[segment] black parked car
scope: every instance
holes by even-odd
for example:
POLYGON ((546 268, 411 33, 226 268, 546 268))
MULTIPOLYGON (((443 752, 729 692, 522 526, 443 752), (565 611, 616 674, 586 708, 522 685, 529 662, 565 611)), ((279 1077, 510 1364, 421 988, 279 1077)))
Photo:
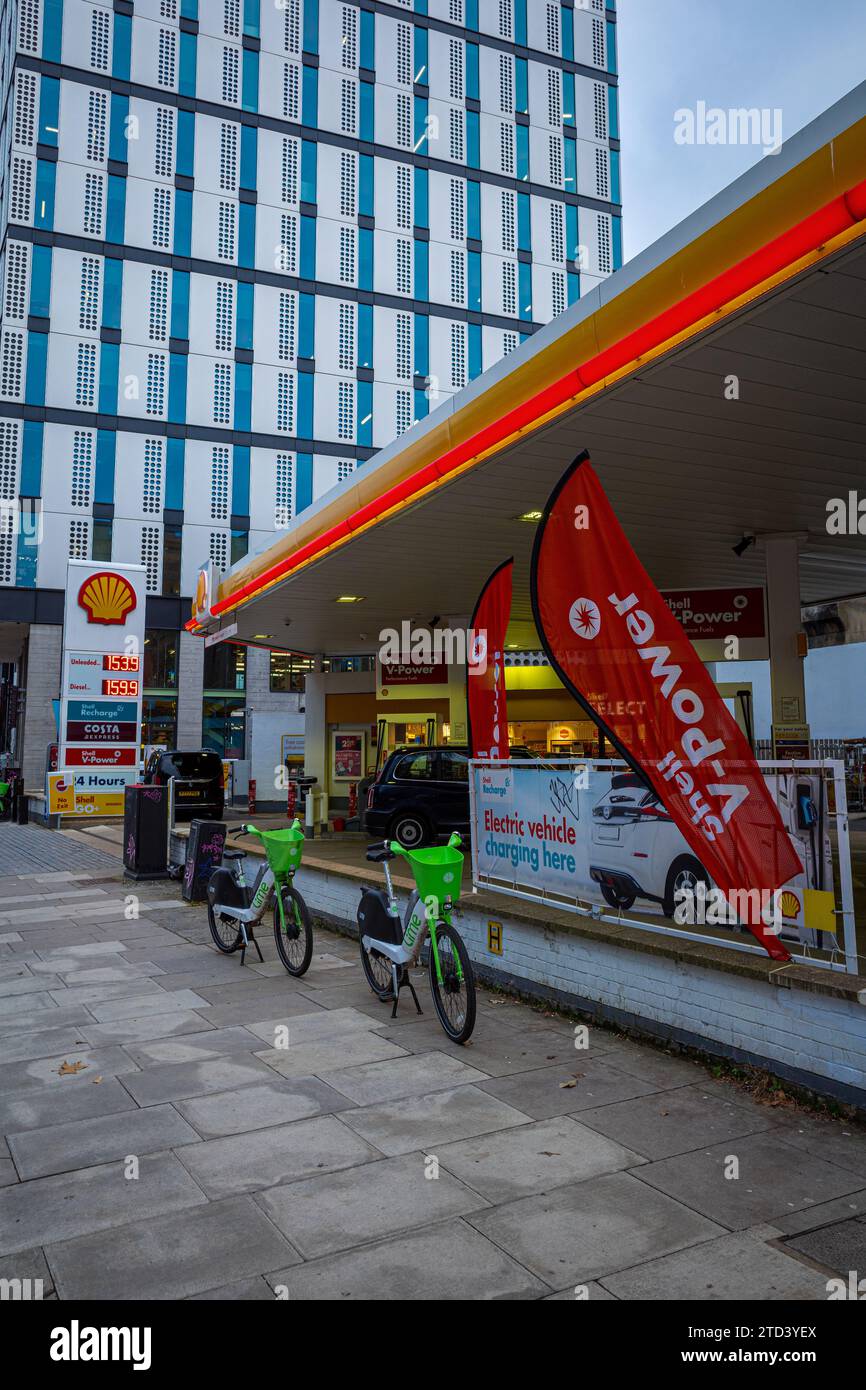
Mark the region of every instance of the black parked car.
POLYGON ((224 789, 222 760, 217 753, 208 750, 188 751, 173 750, 168 752, 153 752, 149 758, 143 774, 143 782, 165 786, 170 780, 175 779, 175 819, 195 817, 220 820, 224 810, 224 789))
MULTIPOLYGON (((469 830, 469 752, 466 746, 419 746, 399 748, 388 756, 377 779, 367 789, 364 829, 374 838, 396 840, 407 849, 415 849, 447 837, 455 830, 466 836, 469 830)), ((532 756, 526 748, 511 748, 510 757, 532 756)))

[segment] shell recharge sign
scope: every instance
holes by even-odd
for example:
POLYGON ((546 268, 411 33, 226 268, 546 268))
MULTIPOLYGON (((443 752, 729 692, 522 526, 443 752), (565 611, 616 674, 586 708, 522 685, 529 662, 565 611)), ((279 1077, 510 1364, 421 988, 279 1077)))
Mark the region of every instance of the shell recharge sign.
POLYGON ((59 735, 60 739, 59 772, 72 814, 123 814, 123 787, 138 775, 141 724, 146 587, 146 572, 142 566, 108 566, 73 560, 68 562, 64 622, 64 644, 59 735))

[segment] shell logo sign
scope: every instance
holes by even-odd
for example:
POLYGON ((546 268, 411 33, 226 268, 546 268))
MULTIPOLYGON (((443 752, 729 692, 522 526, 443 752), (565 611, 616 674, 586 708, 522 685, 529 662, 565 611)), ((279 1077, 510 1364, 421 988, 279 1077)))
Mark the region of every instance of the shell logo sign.
POLYGON ((114 572, 104 571, 91 576, 82 584, 78 594, 78 604, 88 615, 88 622, 105 625, 122 625, 126 617, 137 605, 136 595, 131 583, 124 577, 114 572))

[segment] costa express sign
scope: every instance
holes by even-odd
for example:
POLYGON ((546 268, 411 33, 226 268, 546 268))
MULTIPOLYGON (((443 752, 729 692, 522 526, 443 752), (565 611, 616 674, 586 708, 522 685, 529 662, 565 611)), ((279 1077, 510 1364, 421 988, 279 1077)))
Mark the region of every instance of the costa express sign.
POLYGON ((89 623, 105 625, 122 625, 137 605, 136 592, 126 576, 110 571, 102 571, 85 579, 78 592, 78 605, 86 612, 89 623))

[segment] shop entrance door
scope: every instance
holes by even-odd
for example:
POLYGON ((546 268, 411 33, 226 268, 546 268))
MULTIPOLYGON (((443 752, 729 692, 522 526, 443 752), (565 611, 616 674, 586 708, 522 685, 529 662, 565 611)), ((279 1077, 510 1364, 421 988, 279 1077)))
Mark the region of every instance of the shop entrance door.
POLYGON ((414 713, 410 715, 397 714, 379 717, 376 768, 377 777, 389 754, 400 746, 428 746, 436 742, 436 714, 414 713))

